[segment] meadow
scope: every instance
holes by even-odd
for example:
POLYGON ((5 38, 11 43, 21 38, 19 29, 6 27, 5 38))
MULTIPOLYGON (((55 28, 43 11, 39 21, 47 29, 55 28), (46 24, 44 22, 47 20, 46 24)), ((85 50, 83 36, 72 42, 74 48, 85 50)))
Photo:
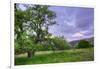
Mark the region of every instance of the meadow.
POLYGON ((28 59, 27 54, 23 54, 17 55, 15 57, 15 65, 25 65, 29 64, 27 65, 34 64, 41 64, 54 63, 58 63, 69 62, 73 62, 88 61, 93 61, 94 59, 94 49, 92 48, 87 48, 83 49, 76 49, 66 50, 54 51, 56 52, 50 51, 43 51, 37 52, 34 54, 36 55, 31 58, 29 58, 28 59))

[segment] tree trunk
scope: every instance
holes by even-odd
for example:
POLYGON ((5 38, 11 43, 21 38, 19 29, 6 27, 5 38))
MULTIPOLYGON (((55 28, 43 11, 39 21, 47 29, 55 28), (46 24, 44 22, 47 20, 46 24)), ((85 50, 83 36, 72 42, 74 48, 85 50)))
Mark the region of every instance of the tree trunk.
POLYGON ((35 52, 34 51, 32 52, 33 51, 28 51, 27 54, 28 54, 28 58, 32 58, 30 57, 34 56, 35 52))

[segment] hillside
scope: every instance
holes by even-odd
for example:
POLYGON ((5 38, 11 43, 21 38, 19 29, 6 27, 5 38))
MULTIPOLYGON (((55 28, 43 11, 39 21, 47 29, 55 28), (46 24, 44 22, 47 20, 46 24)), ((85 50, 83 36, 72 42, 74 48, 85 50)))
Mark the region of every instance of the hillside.
MULTIPOLYGON (((94 44, 94 37, 89 38, 81 39, 82 40, 84 40, 89 41, 93 46, 94 44)), ((72 46, 74 46, 78 44, 80 40, 79 40, 75 40, 68 43, 72 46)))

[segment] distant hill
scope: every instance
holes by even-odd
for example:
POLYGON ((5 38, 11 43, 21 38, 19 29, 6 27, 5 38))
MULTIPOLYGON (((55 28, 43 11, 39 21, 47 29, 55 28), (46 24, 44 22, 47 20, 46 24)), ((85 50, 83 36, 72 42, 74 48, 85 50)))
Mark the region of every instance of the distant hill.
POLYGON ((80 40, 84 40, 85 40, 89 42, 93 45, 94 45, 94 37, 90 37, 92 38, 86 38, 84 39, 76 40, 69 42, 70 46, 76 46, 79 42, 80 40))

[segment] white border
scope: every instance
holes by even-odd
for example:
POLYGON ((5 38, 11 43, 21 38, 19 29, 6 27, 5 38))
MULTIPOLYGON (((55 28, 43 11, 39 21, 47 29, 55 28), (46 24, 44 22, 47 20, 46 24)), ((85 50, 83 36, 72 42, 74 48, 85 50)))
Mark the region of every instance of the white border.
POLYGON ((14 63, 14 3, 20 3, 33 4, 48 5, 64 6, 81 7, 84 7, 95 8, 95 2, 90 0, 86 1, 82 0, 76 0, 70 1, 72 0, 68 1, 70 0, 12 0, 11 3, 11 33, 10 31, 11 35, 10 34, 11 38, 11 68, 14 69, 28 69, 32 68, 37 69, 42 69, 40 68, 45 69, 51 69, 51 68, 55 69, 56 68, 61 69, 63 67, 65 69, 66 68, 70 69, 68 68, 72 69, 77 68, 82 68, 79 66, 85 67, 83 66, 88 66, 86 67, 93 65, 94 65, 95 62, 76 62, 72 63, 72 62, 67 63, 63 63, 51 64, 45 64, 31 65, 25 65, 15 66, 14 63))
POLYGON ((24 3, 31 4, 35 4, 48 5, 52 5, 65 6, 73 6, 76 7, 74 6, 79 7, 90 7, 94 8, 95 6, 95 1, 87 0, 88 1, 80 0, 12 0, 13 3, 24 3))
POLYGON ((10 36, 11 40, 10 45, 11 43, 10 50, 10 54, 11 52, 10 57, 11 57, 10 60, 10 67, 13 68, 14 68, 14 4, 11 0, 10 4, 11 8, 10 9, 11 13, 9 14, 11 15, 10 19, 11 17, 10 22, 11 22, 10 25, 11 26, 10 29, 10 36))

